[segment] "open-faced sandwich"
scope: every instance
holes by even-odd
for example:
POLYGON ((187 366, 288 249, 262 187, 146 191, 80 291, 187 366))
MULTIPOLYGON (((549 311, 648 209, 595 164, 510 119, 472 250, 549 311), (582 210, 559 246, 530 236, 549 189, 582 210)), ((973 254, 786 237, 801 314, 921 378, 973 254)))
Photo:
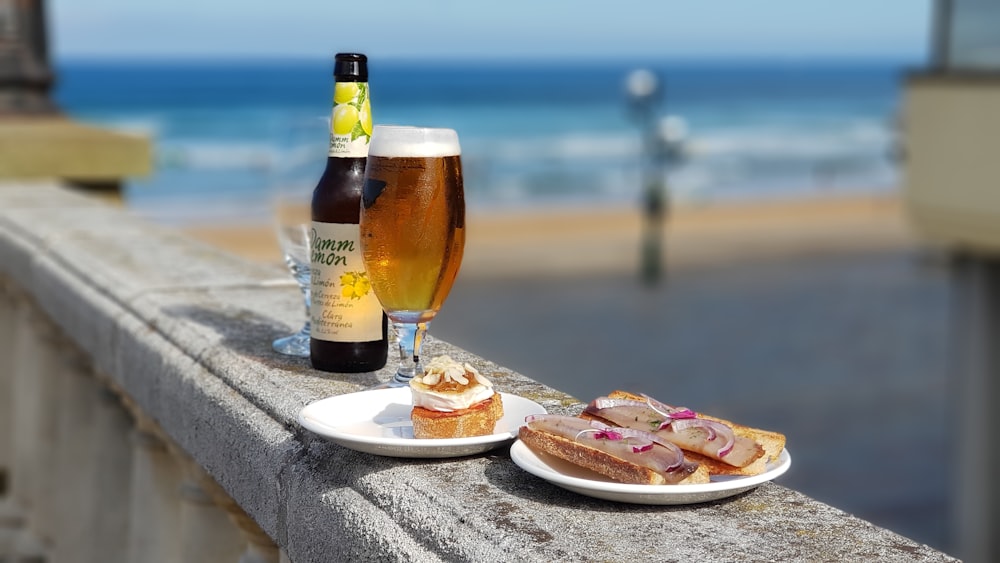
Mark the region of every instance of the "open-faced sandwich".
POLYGON ((547 453, 599 473, 620 482, 639 484, 705 483, 709 481, 709 472, 695 463, 687 462, 681 449, 669 442, 661 439, 651 433, 627 428, 616 428, 597 421, 561 415, 535 415, 527 417, 526 424, 519 429, 519 439, 533 450, 547 453))
POLYGON ((686 408, 669 406, 648 396, 616 391, 606 396, 597 398, 586 407, 580 417, 529 417, 518 436, 529 448, 549 454, 598 472, 623 483, 658 484, 684 484, 708 482, 712 475, 750 476, 765 473, 767 463, 778 459, 784 447, 785 437, 780 433, 752 428, 698 413, 686 408), (659 477, 649 475, 648 469, 658 473, 659 477))
POLYGON ((478 436, 493 434, 496 423, 503 415, 502 396, 494 391, 493 384, 468 363, 460 363, 447 356, 438 356, 426 364, 423 373, 413 378, 410 383, 413 407, 411 416, 415 438, 452 438, 478 436))

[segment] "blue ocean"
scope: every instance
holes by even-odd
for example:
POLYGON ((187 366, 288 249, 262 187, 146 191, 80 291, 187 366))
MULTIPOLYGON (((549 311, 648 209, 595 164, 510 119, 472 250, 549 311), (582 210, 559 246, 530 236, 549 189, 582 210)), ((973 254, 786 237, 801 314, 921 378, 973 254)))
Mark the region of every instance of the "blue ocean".
MULTIPOLYGON (((487 210, 542 205, 637 204, 641 191, 639 128, 628 108, 625 79, 636 68, 648 69, 661 79, 662 93, 656 115, 682 124, 682 156, 664 172, 673 199, 690 203, 894 190, 899 180, 893 156, 905 61, 780 61, 485 62, 371 61, 369 65, 374 122, 455 127, 461 137, 468 206, 487 210)), ((150 137, 154 141, 155 173, 127 180, 126 201, 140 213, 167 223, 267 220, 268 169, 280 154, 279 140, 283 124, 308 116, 329 115, 332 92, 332 60, 263 61, 60 61, 56 98, 63 111, 80 120, 150 137)))

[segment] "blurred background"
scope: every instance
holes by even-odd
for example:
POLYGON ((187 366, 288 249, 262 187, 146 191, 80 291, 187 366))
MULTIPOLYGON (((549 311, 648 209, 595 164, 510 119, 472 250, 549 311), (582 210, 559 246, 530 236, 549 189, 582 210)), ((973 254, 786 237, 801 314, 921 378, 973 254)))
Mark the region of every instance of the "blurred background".
POLYGON ((279 3, 97 0, 50 0, 47 4, 58 105, 75 118, 154 139, 155 172, 124 185, 125 202, 136 212, 267 263, 282 260, 270 230, 269 170, 279 157, 282 124, 330 112, 332 54, 342 50, 368 53, 374 122, 453 126, 461 136, 471 226, 464 270, 430 333, 585 400, 621 387, 747 424, 785 432, 794 463, 780 483, 946 552, 955 549, 950 491, 953 447, 944 424, 926 423, 957 408, 949 376, 953 293, 945 258, 912 234, 902 203, 904 77, 931 64, 934 12, 931 0, 845 0, 835 3, 770 0, 639 1, 614 5, 590 0, 485 4, 452 1, 336 3, 314 0, 279 3))
POLYGON ((260 215, 261 183, 238 175, 252 172, 274 153, 271 142, 283 123, 300 115, 329 114, 330 59, 337 50, 358 50, 369 54, 376 122, 450 125, 461 133, 471 206, 482 208, 637 202, 639 138, 627 107, 625 79, 635 68, 647 68, 662 80, 660 115, 680 117, 690 135, 689 160, 671 177, 674 197, 687 201, 796 196, 822 191, 869 193, 894 189, 898 177, 889 159, 900 92, 899 71, 925 61, 929 10, 928 1, 888 1, 871 11, 864 2, 821 8, 774 0, 749 6, 719 0, 697 4, 640 2, 613 14, 600 2, 511 5, 495 9, 439 0, 415 6, 384 1, 366 3, 364 8, 304 0, 287 6, 184 2, 134 4, 120 0, 78 3, 54 0, 50 4, 59 104, 78 117, 154 136, 157 149, 157 174, 129 186, 128 199, 140 211, 167 221, 196 221, 194 199, 226 201, 226 209, 210 208, 212 220, 260 215))

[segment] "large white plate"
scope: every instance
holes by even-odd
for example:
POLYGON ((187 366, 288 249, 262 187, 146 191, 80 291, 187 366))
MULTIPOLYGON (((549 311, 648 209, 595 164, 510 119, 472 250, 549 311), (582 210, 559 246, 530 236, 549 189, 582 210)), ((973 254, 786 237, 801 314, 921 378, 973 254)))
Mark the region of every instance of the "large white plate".
POLYGON ((519 440, 511 446, 510 455, 514 462, 524 470, 563 488, 591 497, 614 501, 641 504, 664 505, 690 504, 706 502, 734 496, 775 478, 786 472, 791 464, 791 458, 786 448, 780 455, 778 460, 769 464, 765 472, 757 476, 743 477, 721 476, 712 478, 712 482, 706 484, 672 485, 638 485, 615 482, 599 474, 550 455, 536 453, 519 440))
POLYGON ((526 416, 546 413, 545 409, 535 402, 516 395, 501 393, 505 415, 497 422, 494 435, 448 439, 415 439, 413 435, 410 413, 412 409, 411 391, 406 387, 364 391, 326 398, 309 404, 300 411, 298 419, 302 426, 334 442, 351 449, 383 456, 421 458, 441 458, 473 455, 505 445, 514 439, 526 416))

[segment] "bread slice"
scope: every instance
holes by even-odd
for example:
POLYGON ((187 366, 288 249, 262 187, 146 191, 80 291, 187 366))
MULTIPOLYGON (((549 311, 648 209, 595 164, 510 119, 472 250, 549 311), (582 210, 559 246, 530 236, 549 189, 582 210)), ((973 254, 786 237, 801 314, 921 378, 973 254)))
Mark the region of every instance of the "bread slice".
MULTIPOLYGON (((766 464, 777 459, 785 447, 786 437, 781 433, 749 427, 718 418, 698 413, 698 417, 722 423, 733 429, 735 435, 744 437, 754 441, 762 447, 765 455, 743 468, 735 467, 719 460, 693 452, 685 452, 685 458, 708 467, 709 472, 714 475, 734 475, 741 476, 756 475, 762 473, 766 470, 766 464)), ((616 390, 609 394, 608 397, 644 401, 644 397, 626 391, 616 390)))
POLYGON ((616 481, 629 484, 649 484, 653 485, 672 484, 692 484, 709 482, 709 472, 704 466, 687 463, 673 480, 669 480, 663 475, 649 468, 634 464, 599 450, 557 435, 534 430, 525 425, 520 428, 519 437, 531 450, 543 452, 606 476, 616 481))
POLYGON ((450 412, 430 410, 422 407, 414 407, 411 413, 414 434, 415 438, 454 438, 489 435, 494 433, 496 423, 503 415, 502 399, 499 393, 494 393, 492 397, 473 405, 469 408, 450 412))

